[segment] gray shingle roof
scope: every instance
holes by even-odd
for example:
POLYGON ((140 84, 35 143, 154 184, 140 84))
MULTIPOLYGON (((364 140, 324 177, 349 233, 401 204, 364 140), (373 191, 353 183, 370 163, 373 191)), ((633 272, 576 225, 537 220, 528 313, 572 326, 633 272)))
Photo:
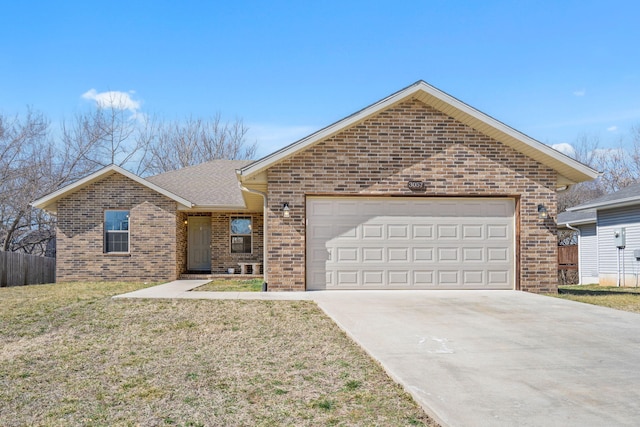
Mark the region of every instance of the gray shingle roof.
POLYGON ((214 160, 200 164, 146 178, 150 182, 162 188, 188 200, 196 205, 195 207, 211 207, 218 206, 244 208, 245 204, 238 182, 235 170, 252 162, 243 160, 214 160))
POLYGON ((621 205, 640 204, 640 182, 626 187, 614 193, 608 194, 574 207, 568 209, 568 211, 575 211, 594 208, 612 207, 616 205, 621 205))
POLYGON ((558 215, 557 222, 558 226, 566 226, 567 224, 574 225, 579 224, 596 223, 596 209, 590 209, 588 210, 579 211, 573 212, 563 212, 558 215))

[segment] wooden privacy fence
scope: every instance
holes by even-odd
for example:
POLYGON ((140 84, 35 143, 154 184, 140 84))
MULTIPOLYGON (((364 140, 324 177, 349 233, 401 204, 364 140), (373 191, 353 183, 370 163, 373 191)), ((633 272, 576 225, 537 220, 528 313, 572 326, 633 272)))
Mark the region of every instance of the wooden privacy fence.
POLYGON ((17 286, 32 284, 51 283, 55 283, 55 258, 30 255, 21 253, 0 251, 0 287, 17 286))
POLYGON ((558 246, 558 270, 578 270, 578 245, 569 245, 565 246, 558 246))
POLYGON ((579 284, 578 269, 578 245, 566 245, 564 246, 558 246, 558 279, 560 285, 579 284))

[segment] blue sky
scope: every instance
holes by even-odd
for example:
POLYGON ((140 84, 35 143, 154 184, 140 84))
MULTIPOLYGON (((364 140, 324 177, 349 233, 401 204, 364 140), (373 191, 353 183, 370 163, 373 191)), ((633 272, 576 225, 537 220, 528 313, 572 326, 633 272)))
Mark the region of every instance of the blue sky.
POLYGON ((104 92, 116 90, 132 101, 132 111, 174 119, 189 116, 211 116, 218 112, 226 119, 242 118, 251 129, 251 139, 259 141, 259 155, 265 155, 421 79, 542 142, 550 144, 573 143, 580 134, 597 135, 605 145, 615 145, 635 125, 640 125, 640 3, 633 1, 385 1, 118 1, 20 1, 5 2, 0 18, 0 113, 9 114, 23 113, 28 105, 46 113, 54 123, 89 107, 104 92))

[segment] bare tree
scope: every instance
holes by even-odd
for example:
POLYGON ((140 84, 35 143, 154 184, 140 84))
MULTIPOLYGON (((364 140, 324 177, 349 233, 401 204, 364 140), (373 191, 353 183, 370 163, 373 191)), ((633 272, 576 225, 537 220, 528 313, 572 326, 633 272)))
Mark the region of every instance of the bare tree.
POLYGON ((218 114, 209 120, 190 118, 186 121, 160 122, 124 105, 114 95, 113 99, 101 99, 92 110, 74 116, 71 120, 63 121, 59 135, 52 139, 48 120, 43 114, 30 109, 22 116, 10 117, 0 114, 0 250, 52 255, 56 220, 45 212, 30 206, 31 202, 109 164, 115 164, 133 171, 139 175, 164 172, 214 159, 247 159, 255 156, 256 144, 246 144, 247 128, 241 120, 223 124, 218 114))
POLYGON ((257 148, 257 143, 250 144, 245 140, 248 129, 239 118, 231 123, 222 123, 219 113, 208 120, 191 117, 185 121, 173 121, 160 124, 157 128, 155 136, 150 142, 144 168, 146 173, 155 174, 170 171, 216 159, 249 159, 254 156, 257 148))
POLYGON ((31 208, 29 204, 41 190, 41 184, 45 177, 47 165, 52 156, 52 150, 48 140, 49 122, 42 114, 29 109, 23 118, 17 116, 10 118, 0 115, 0 250, 7 251, 19 248, 23 239, 34 230, 34 219, 31 214, 31 208))
POLYGON ((63 121, 62 130, 62 145, 68 153, 68 158, 82 165, 81 169, 96 169, 111 164, 115 164, 119 166, 137 168, 146 154, 151 135, 150 127, 153 122, 140 113, 134 113, 118 105, 116 99, 112 102, 97 105, 95 109, 77 115, 70 121, 63 121))
POLYGON ((558 211, 562 212, 568 208, 609 193, 617 191, 627 186, 640 181, 640 126, 636 126, 631 129, 630 135, 631 139, 629 143, 625 144, 622 138, 618 141, 617 147, 611 148, 601 148, 599 139, 595 136, 581 135, 573 145, 575 151, 573 157, 577 160, 601 172, 601 176, 596 180, 575 185, 569 190, 559 194, 558 203, 558 211))
MULTIPOLYGON (((575 206, 605 194, 604 190, 598 180, 575 184, 569 189, 558 194, 558 212, 562 212, 570 207, 575 206)), ((578 137, 573 145, 573 150, 572 157, 576 160, 597 170, 600 170, 601 163, 600 150, 600 141, 598 137, 583 134, 578 137)))

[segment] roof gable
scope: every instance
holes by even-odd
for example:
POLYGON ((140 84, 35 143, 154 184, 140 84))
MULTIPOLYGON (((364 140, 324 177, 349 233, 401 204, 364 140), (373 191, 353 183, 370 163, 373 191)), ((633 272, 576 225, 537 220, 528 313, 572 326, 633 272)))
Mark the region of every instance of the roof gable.
POLYGON ((58 200, 108 176, 117 173, 126 177, 150 189, 167 197, 188 208, 192 207, 193 203, 186 199, 177 195, 118 166, 112 164, 101 169, 77 181, 62 188, 31 203, 32 206, 55 213, 57 209, 57 204, 58 200))
POLYGON ((240 169, 238 173, 242 181, 252 177, 260 173, 274 165, 332 136, 365 120, 375 114, 408 99, 415 98, 457 120, 553 169, 558 172, 557 186, 568 185, 597 178, 598 173, 587 166, 525 135, 428 84, 423 81, 419 81, 349 116, 240 169))

